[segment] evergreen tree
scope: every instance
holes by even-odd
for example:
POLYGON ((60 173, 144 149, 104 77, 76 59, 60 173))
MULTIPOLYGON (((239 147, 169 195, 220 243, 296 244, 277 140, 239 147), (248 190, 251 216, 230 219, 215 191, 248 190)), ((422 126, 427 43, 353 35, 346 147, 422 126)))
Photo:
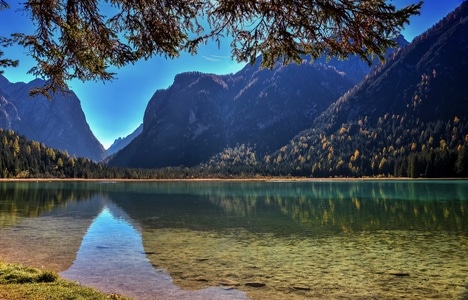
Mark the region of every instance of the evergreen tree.
MULTIPOLYGON (((412 4, 400 9, 384 0, 340 1, 319 0, 315 1, 298 0, 292 1, 217 1, 195 0, 151 1, 132 1, 124 0, 106 1, 104 6, 99 0, 84 1, 70 0, 46 1, 31 1, 24 2, 24 10, 37 27, 35 34, 16 33, 13 40, 27 48, 38 64, 31 71, 34 75, 51 79, 45 89, 36 91, 45 93, 49 89, 65 88, 68 80, 75 78, 83 80, 111 80, 115 75, 108 69, 112 66, 118 67, 157 55, 174 58, 184 51, 196 53, 199 45, 211 41, 220 42, 221 37, 230 36, 233 57, 237 60, 253 63, 261 53, 263 66, 272 67, 279 59, 285 63, 302 60, 302 55, 309 55, 316 59, 323 54, 336 57, 346 57, 350 54, 357 54, 364 60, 371 63, 370 55, 378 55, 382 60, 387 49, 395 44, 394 39, 411 16, 419 13, 422 3, 412 4)), ((0 8, 8 7, 7 3, 1 0, 0 8)), ((0 61, 0 66, 8 65, 11 61, 0 61)), ((12 40, 5 40, 4 45, 12 40)))

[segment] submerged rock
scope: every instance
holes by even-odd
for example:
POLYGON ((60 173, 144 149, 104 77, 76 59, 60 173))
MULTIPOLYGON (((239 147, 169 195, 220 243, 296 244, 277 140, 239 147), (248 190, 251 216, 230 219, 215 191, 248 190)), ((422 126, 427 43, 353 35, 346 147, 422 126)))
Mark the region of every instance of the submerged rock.
POLYGON ((292 287, 294 288, 292 289, 306 291, 310 291, 311 289, 311 288, 306 286, 300 285, 296 285, 292 287))
POLYGON ((401 270, 390 270, 388 273, 388 274, 400 277, 410 276, 409 272, 408 272, 401 270))
POLYGON ((245 283, 245 286, 253 287, 257 288, 264 287, 266 284, 262 282, 249 282, 245 283))

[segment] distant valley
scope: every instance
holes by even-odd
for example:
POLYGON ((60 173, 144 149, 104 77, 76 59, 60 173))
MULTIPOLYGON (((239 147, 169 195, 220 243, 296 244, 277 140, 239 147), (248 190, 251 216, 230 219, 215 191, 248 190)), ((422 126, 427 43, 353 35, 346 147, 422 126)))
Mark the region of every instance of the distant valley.
POLYGON ((129 143, 139 135, 140 135, 143 130, 143 124, 140 124, 133 132, 125 137, 120 137, 114 141, 110 147, 107 150, 108 155, 112 155, 116 153, 127 146, 129 143))
POLYGON ((463 3, 459 8, 410 44, 391 54, 385 64, 377 66, 366 76, 370 69, 352 59, 342 62, 325 64, 320 61, 311 64, 307 61, 300 65, 277 66, 272 70, 262 70, 257 66, 248 66, 236 74, 221 76, 198 73, 181 74, 176 77, 172 86, 166 90, 157 91, 149 103, 145 115, 142 134, 109 161, 111 165, 144 168, 157 168, 169 166, 196 166, 200 164, 215 171, 228 172, 253 169, 267 174, 313 176, 389 176, 432 177, 464 174, 468 110, 466 72, 468 60, 467 19, 467 4, 463 3), (357 74, 350 75, 350 70, 362 70, 357 74))
MULTIPOLYGON (((102 175, 132 178, 258 176, 355 177, 371 176, 400 177, 468 177, 468 89, 466 73, 468 66, 468 4, 464 2, 456 10, 409 44, 400 37, 398 41, 400 48, 389 52, 386 62, 371 67, 356 57, 343 61, 320 59, 312 63, 306 59, 300 64, 277 65, 271 70, 260 69, 259 63, 247 66, 236 74, 219 75, 190 72, 177 75, 169 88, 156 91, 147 106, 142 125, 126 138, 117 139, 108 152, 111 156, 95 170, 102 175)), ((0 76, 0 127, 17 131, 31 139, 42 141, 50 146, 99 161, 107 155, 90 131, 76 97, 72 94, 64 100, 24 105, 29 84, 12 84, 0 76), (32 127, 41 129, 41 135, 32 130, 25 119, 36 120, 32 127), (70 147, 80 139, 88 150, 70 147), (71 104, 57 109, 68 100, 71 104), (62 141, 53 141, 59 135, 62 141)))

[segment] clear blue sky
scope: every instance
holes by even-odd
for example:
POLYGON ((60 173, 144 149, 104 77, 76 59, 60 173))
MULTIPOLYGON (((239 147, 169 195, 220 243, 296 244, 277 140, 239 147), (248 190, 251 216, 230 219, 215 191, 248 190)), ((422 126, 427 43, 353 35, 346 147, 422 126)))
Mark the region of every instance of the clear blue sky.
MULTIPOLYGON (((142 121, 146 105, 156 90, 166 88, 171 85, 176 74, 187 71, 198 71, 219 74, 235 73, 246 64, 239 64, 230 59, 230 53, 229 42, 221 43, 220 50, 215 42, 201 48, 195 57, 184 53, 179 59, 169 60, 158 57, 116 70, 118 78, 111 82, 86 82, 74 81, 69 84, 81 101, 82 107, 92 131, 106 149, 116 138, 125 136, 132 132, 142 121)), ((410 23, 402 33, 409 41, 429 28, 462 3, 462 0, 426 0, 420 16, 413 17, 410 23)), ((19 1, 7 0, 12 9, 0 11, 0 36, 5 36, 13 32, 31 32, 32 24, 24 13, 17 10, 19 1)), ((20 67, 6 69, 4 74, 10 82, 27 82, 35 78, 26 73, 34 63, 31 58, 27 57, 25 49, 19 48, 9 48, 4 50, 7 58, 20 59, 20 67)), ((389 0, 398 7, 418 2, 418 0, 389 0)))

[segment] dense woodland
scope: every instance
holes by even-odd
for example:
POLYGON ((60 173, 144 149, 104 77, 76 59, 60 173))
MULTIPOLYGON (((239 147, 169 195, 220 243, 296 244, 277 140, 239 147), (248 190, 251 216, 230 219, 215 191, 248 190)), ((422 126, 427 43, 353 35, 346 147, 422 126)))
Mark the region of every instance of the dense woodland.
POLYGON ((252 175, 277 176, 337 177, 406 177, 415 178, 424 177, 428 178, 445 177, 468 177, 468 124, 466 120, 461 120, 456 117, 452 120, 426 123, 415 120, 407 120, 404 116, 392 115, 387 115, 379 120, 381 127, 369 127, 366 120, 360 120, 344 125, 337 133, 327 134, 313 129, 295 139, 275 153, 258 160, 252 149, 243 145, 234 149, 229 149, 214 158, 207 166, 213 173, 224 174, 233 174, 239 176, 252 175))
POLYGON ((56 178, 91 178, 98 175, 104 169, 102 165, 97 164, 88 159, 71 156, 65 151, 56 150, 36 141, 30 141, 24 136, 17 135, 13 130, 6 130, 0 129, 0 165, 0 177, 5 178, 33 178, 37 177, 56 178))
POLYGON ((199 174, 198 171, 192 170, 185 168, 169 168, 152 170, 148 169, 127 169, 110 167, 103 163, 97 163, 87 158, 83 158, 71 156, 65 151, 54 149, 47 146, 42 143, 28 140, 25 136, 18 135, 12 130, 4 130, 0 128, 0 178, 68 178, 91 179, 105 178, 146 179, 175 178, 191 177, 199 174))
MULTIPOLYGON (((30 141, 10 130, 0 130, 0 178, 111 178, 148 179, 179 178, 248 178, 260 176, 341 177, 408 177, 413 178, 468 177, 468 87, 466 80, 467 44, 466 31, 468 24, 468 6, 463 3, 460 7, 424 34, 415 39, 410 45, 392 54, 385 63, 375 68, 365 79, 332 104, 315 119, 313 124, 282 147, 267 153, 256 148, 256 139, 223 150, 202 163, 189 168, 183 167, 170 167, 159 169, 135 169, 111 167, 105 163, 95 163, 89 159, 76 157, 34 141, 30 141)), ((207 149, 193 143, 188 151, 186 142, 182 145, 180 153, 192 155, 207 149)), ((154 148, 147 151, 150 156, 155 156, 154 148)), ((146 147, 150 138, 138 147, 146 147)), ((177 150, 171 150, 170 155, 177 155, 177 150)), ((275 137, 284 128, 274 131, 275 137)), ((253 107, 247 106, 245 112, 253 107)), ((211 139, 208 145, 217 139, 211 139)))
POLYGON ((273 154, 259 158, 251 147, 244 145, 226 149, 204 164, 192 168, 174 167, 159 169, 127 169, 110 167, 102 163, 96 163, 88 159, 71 156, 66 152, 54 149, 34 141, 30 141, 10 130, 0 130, 0 177, 5 178, 119 178, 142 179, 175 178, 222 178, 268 176, 335 177, 407 177, 414 178, 425 177, 429 178, 442 177, 468 177, 468 121, 455 116, 452 120, 425 123, 407 114, 403 115, 386 115, 380 118, 374 126, 365 118, 345 124, 337 131, 329 134, 315 128, 303 133, 273 154))
POLYGON ((433 121, 424 121, 424 109, 428 107, 426 91, 430 90, 430 82, 436 75, 423 75, 411 100, 406 103, 404 111, 400 114, 384 114, 378 117, 366 116, 358 117, 340 126, 331 126, 326 122, 300 133, 286 145, 274 153, 261 157, 256 154, 254 147, 244 144, 229 148, 214 156, 207 162, 190 168, 182 167, 170 167, 159 169, 135 169, 111 167, 103 163, 96 163, 89 159, 71 156, 65 151, 56 150, 36 141, 30 141, 11 130, 0 130, 0 178, 115 178, 144 179, 185 178, 247 178, 259 176, 341 177, 408 177, 412 178, 461 177, 468 177, 468 119, 454 115, 449 119, 433 121))

